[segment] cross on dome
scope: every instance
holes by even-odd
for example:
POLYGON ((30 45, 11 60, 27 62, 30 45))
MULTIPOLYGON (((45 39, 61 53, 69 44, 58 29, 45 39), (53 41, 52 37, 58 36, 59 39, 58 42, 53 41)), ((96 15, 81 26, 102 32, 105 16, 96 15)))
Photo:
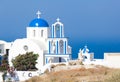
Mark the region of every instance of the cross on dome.
POLYGON ((58 23, 60 20, 59 18, 56 19, 58 23))
POLYGON ((39 19, 41 14, 42 13, 38 10, 39 11, 35 14, 37 14, 37 18, 39 19))

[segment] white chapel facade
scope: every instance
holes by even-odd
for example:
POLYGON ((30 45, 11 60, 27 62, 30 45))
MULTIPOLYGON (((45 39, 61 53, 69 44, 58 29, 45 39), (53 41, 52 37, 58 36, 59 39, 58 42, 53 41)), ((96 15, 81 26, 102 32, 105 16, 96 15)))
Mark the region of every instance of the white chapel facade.
POLYGON ((40 17, 40 13, 38 10, 37 14, 37 18, 33 19, 30 23, 28 27, 26 27, 26 38, 18 39, 14 40, 16 41, 10 42, 0 41, 0 55, 4 55, 4 54, 8 53, 9 57, 8 58, 10 66, 12 66, 13 65, 11 61, 17 56, 20 54, 23 54, 27 52, 33 52, 40 55, 37 61, 38 62, 36 66, 37 66, 38 69, 46 64, 51 63, 67 62, 68 61, 71 59, 71 48, 68 44, 68 38, 65 37, 64 32, 64 25, 61 23, 59 17, 57 20, 51 27, 49 26, 48 22, 40 17), (8 50, 10 51, 7 51, 8 50))

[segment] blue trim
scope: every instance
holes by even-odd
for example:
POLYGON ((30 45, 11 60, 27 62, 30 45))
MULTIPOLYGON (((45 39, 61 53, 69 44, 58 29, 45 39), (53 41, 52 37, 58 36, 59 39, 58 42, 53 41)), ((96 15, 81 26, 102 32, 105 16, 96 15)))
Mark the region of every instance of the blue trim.
POLYGON ((63 30, 62 32, 63 28, 61 25, 61 37, 63 37, 63 32, 62 34, 63 30))
POLYGON ((52 39, 54 35, 54 26, 52 26, 52 39))
POLYGON ((65 48, 64 49, 66 55, 66 40, 65 42, 65 47, 64 45, 65 48))
POLYGON ((53 27, 53 39, 54 37, 54 25, 53 27))
POLYGON ((48 63, 48 59, 46 57, 46 65, 48 63))
POLYGON ((56 49, 57 47, 56 51, 57 50, 56 54, 57 53, 58 55, 58 40, 57 43, 56 49))
POLYGON ((50 53, 50 49, 51 45, 50 44, 50 40, 49 43, 49 55, 50 53))
POLYGON ((2 57, 0 54, 0 66, 2 63, 3 55, 2 57))

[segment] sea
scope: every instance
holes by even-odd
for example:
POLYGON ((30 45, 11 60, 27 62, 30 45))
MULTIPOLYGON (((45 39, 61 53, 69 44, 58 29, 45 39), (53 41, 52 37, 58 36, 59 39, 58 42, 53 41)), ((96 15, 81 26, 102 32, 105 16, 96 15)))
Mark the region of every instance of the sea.
POLYGON ((114 41, 91 41, 83 42, 85 41, 77 42, 71 42, 70 45, 72 48, 72 59, 77 59, 78 57, 78 55, 79 49, 83 49, 85 45, 86 46, 87 46, 89 50, 90 53, 94 53, 94 58, 97 59, 104 59, 104 53, 120 53, 120 41, 116 40, 112 40, 114 41))

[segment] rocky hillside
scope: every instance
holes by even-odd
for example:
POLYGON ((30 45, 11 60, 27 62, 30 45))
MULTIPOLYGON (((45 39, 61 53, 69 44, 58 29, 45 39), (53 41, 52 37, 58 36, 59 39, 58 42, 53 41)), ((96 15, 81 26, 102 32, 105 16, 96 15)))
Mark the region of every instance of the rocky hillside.
POLYGON ((120 69, 116 69, 108 68, 103 66, 95 65, 75 65, 67 66, 63 64, 60 64, 56 66, 53 65, 53 67, 52 72, 48 72, 46 69, 46 73, 42 75, 34 77, 32 77, 31 79, 24 81, 27 82, 120 82, 120 69))

